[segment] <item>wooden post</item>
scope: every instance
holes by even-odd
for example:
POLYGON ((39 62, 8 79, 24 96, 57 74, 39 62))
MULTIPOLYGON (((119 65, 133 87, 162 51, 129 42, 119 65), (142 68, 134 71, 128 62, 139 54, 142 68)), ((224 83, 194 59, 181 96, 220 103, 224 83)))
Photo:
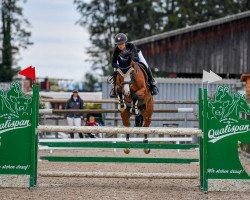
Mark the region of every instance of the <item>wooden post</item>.
POLYGON ((250 104, 250 73, 248 74, 242 74, 240 79, 243 83, 244 80, 246 83, 246 98, 248 103, 250 104))

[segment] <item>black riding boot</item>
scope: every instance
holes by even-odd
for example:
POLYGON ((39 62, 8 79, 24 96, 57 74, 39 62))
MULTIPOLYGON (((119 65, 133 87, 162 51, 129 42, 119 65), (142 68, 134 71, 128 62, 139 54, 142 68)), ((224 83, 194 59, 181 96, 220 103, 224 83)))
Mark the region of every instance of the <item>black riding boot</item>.
POLYGON ((117 74, 117 71, 115 71, 112 76, 113 81, 112 79, 112 81, 114 86, 113 87, 110 92, 110 98, 116 98, 117 96, 115 92, 115 86, 117 74))
POLYGON ((149 87, 152 95, 156 95, 160 92, 159 91, 156 85, 156 81, 154 80, 150 67, 148 67, 146 71, 148 76, 149 87))

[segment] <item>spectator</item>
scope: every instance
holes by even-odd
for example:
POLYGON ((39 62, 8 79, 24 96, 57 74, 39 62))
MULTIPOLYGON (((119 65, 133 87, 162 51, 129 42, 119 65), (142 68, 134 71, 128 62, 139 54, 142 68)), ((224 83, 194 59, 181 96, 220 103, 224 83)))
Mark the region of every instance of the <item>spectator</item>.
MULTIPOLYGON (((92 115, 90 115, 88 120, 87 120, 85 125, 88 126, 99 126, 99 125, 96 121, 94 116, 92 115)), ((88 136, 91 138, 96 138, 96 136, 92 133, 88 133, 88 136)))
POLYGON ((94 116, 92 115, 88 117, 90 118, 89 119, 86 123, 87 126, 99 126, 99 125, 96 121, 94 116))
MULTIPOLYGON (((73 90, 73 94, 72 94, 70 99, 68 100, 66 104, 65 109, 84 109, 84 105, 83 101, 78 94, 78 92, 77 90, 73 90)), ((78 113, 70 113, 65 115, 65 119, 67 119, 67 122, 69 126, 81 126, 81 120, 82 114, 78 113)), ((74 133, 70 133, 70 137, 73 138, 74 138, 74 133)), ((79 137, 82 138, 83 138, 83 134, 81 133, 79 133, 79 137)))

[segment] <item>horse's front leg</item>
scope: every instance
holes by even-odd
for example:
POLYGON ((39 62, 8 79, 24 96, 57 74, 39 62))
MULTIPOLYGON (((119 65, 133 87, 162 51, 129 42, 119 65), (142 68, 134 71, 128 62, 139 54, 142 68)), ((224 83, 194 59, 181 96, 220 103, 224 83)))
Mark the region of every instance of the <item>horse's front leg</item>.
POLYGON ((117 89, 118 99, 119 100, 118 109, 119 111, 123 112, 126 108, 127 107, 124 101, 124 96, 122 92, 122 87, 120 87, 117 89))
MULTIPOLYGON (((151 119, 152 113, 150 112, 146 113, 143 113, 144 125, 142 126, 146 127, 150 127, 149 126, 151 122, 151 119)), ((144 138, 143 143, 147 143, 147 144, 149 143, 148 139, 148 135, 146 134, 144 134, 144 138)), ((149 154, 151 151, 149 148, 145 148, 144 151, 145 154, 149 154)))
POLYGON ((131 106, 130 113, 134 113, 135 115, 139 115, 140 113, 140 112, 138 108, 138 100, 140 99, 144 99, 145 97, 146 92, 145 88, 142 88, 140 89, 135 93, 132 95, 132 102, 131 106))
POLYGON ((138 108, 138 103, 139 97, 136 93, 132 95, 132 99, 130 111, 131 114, 139 115, 140 113, 139 109, 138 108))

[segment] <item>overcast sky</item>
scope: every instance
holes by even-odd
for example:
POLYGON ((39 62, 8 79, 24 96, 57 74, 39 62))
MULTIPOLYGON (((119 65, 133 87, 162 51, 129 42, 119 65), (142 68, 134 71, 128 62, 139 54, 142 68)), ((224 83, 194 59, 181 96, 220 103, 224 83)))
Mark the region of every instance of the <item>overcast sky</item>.
POLYGON ((28 19, 32 26, 30 29, 32 33, 31 41, 35 43, 26 50, 21 51, 22 60, 18 64, 23 68, 31 65, 36 67, 36 71, 37 77, 62 78, 81 80, 86 72, 91 70, 90 68, 90 64, 85 62, 87 56, 84 49, 90 45, 88 32, 75 23, 79 18, 80 16, 77 12, 72 0, 28 0, 23 6, 24 16, 28 19))

